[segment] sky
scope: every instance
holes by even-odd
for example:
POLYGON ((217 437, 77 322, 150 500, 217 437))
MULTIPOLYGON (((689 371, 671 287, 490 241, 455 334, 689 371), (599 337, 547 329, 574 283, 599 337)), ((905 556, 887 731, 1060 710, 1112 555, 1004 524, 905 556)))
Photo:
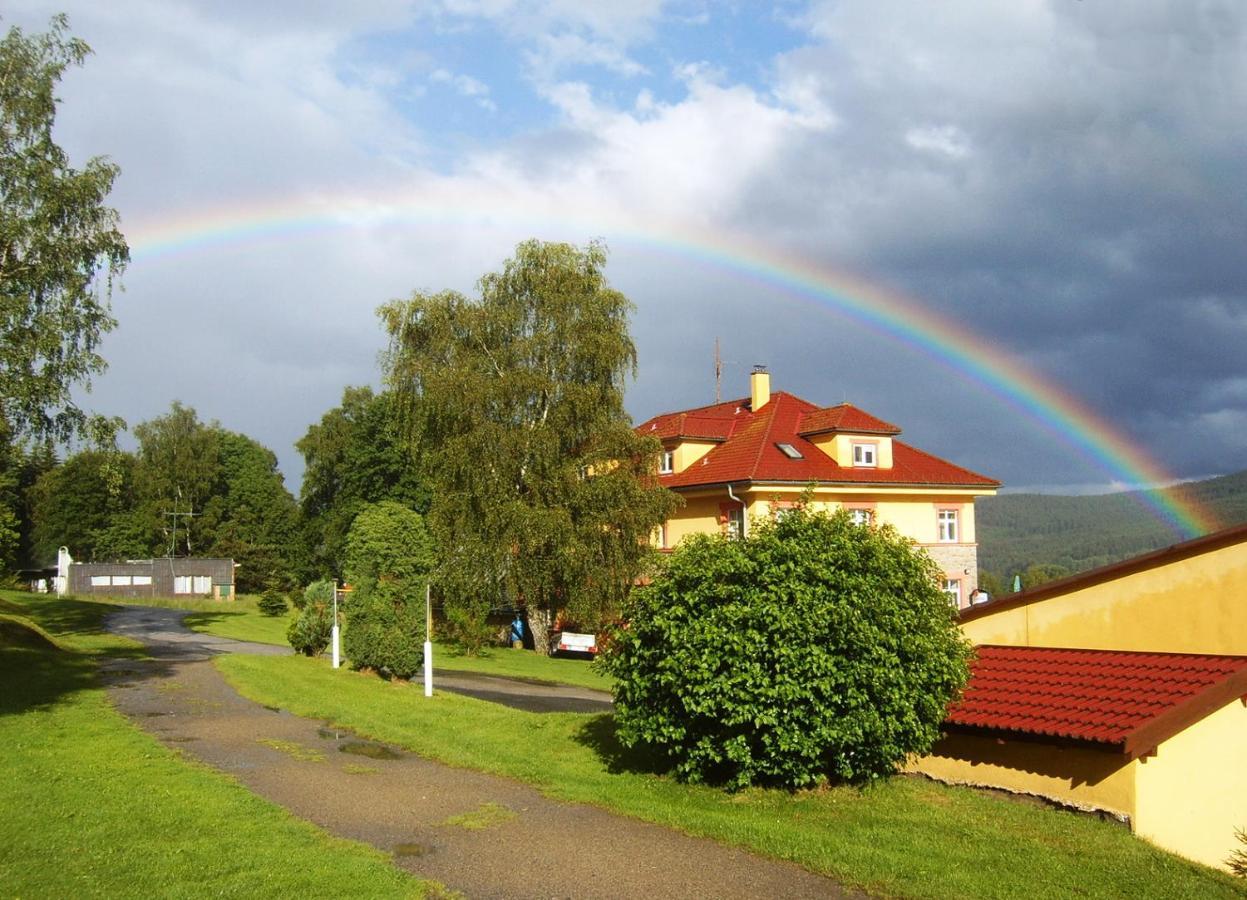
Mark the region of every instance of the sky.
POLYGON ((105 154, 122 168, 111 197, 134 255, 112 304, 119 324, 101 348, 110 365, 82 403, 135 425, 181 403, 272 448, 296 493, 304 464, 293 444, 355 384, 380 384, 379 354, 387 343, 374 310, 388 300, 448 287, 468 293, 525 238, 607 243, 609 280, 632 299, 639 368, 626 402, 635 419, 714 401, 714 338, 722 343, 724 397, 745 396, 752 365, 768 365, 773 386, 827 406, 846 400, 904 428, 904 440, 1020 489, 1086 493, 1135 483, 1140 473, 1088 452, 1096 441, 1009 399, 1010 387, 1031 386, 1082 405, 1093 423, 1156 463, 1152 478, 1192 479, 1247 469, 1247 6, 1233 0, 941 2, 846 0, 776 3, 553 0, 299 0, 37 0, 8 0, 1 24, 38 32, 60 10, 95 54, 61 83, 56 136, 75 164, 105 154), (932 320, 954 337, 941 353, 914 337, 932 320), (974 361, 1007 359, 1010 379, 974 361))

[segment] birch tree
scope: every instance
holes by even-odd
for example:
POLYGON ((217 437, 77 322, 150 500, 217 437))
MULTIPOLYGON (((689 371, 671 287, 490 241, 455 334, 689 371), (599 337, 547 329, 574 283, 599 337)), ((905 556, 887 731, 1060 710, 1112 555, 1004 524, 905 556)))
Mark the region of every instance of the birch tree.
POLYGON ((417 294, 379 309, 391 343, 384 361, 387 381, 399 401, 432 497, 429 517, 443 555, 433 579, 448 603, 486 598, 495 603, 518 602, 525 607, 538 652, 548 651, 548 633, 558 613, 591 630, 615 614, 647 558, 649 536, 680 501, 655 480, 658 443, 634 433, 623 404, 625 378, 635 374, 636 352, 627 327, 633 304, 605 280, 606 249, 596 242, 584 248, 532 240, 520 244, 501 270, 481 277, 476 300, 452 291, 417 294))

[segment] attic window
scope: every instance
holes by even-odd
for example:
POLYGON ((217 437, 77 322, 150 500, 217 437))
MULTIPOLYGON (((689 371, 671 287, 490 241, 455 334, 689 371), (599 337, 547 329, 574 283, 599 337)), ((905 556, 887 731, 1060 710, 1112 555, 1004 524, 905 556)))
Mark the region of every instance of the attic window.
POLYGON ((790 459, 804 459, 803 455, 793 444, 785 442, 776 443, 776 447, 790 459))
POLYGON ((660 474, 671 474, 674 470, 674 454, 672 450, 664 450, 660 459, 660 463, 659 470, 660 474))

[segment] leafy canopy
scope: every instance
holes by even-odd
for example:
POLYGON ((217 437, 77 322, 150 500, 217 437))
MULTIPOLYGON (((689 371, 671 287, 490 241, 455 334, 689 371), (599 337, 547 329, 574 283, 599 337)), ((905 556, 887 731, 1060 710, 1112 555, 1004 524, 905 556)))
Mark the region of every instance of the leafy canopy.
POLYGON ((947 704, 966 683, 969 648, 955 624, 955 613, 936 583, 938 572, 928 557, 892 528, 855 525, 844 511, 831 515, 798 509, 779 521, 763 523, 742 540, 700 535, 683 541, 651 584, 633 593, 605 663, 616 679, 615 714, 620 740, 628 747, 648 746, 667 759, 678 777, 693 782, 710 781, 736 789, 759 783, 798 789, 831 778, 856 782, 892 773, 911 754, 926 752, 938 737, 947 704))
POLYGON ((623 404, 624 382, 635 370, 636 353, 627 328, 632 303, 606 283, 604 247, 526 241, 500 271, 480 278, 477 301, 453 292, 413 295, 379 310, 390 337, 386 377, 408 416, 431 496, 430 519, 445 558, 436 578, 448 602, 509 594, 526 602, 540 650, 553 612, 562 609, 589 628, 609 617, 622 601, 645 560, 649 535, 679 501, 652 477, 659 449, 655 441, 635 435, 623 404))
POLYGON ((69 36, 67 19, 61 14, 52 19, 48 33, 28 36, 14 26, 0 42, 0 413, 17 432, 64 439, 78 433, 101 433, 116 423, 88 418, 71 399, 71 387, 90 384, 90 378, 106 366, 96 349, 103 335, 116 325, 108 306, 113 280, 124 268, 130 255, 114 210, 103 204, 119 171, 114 164, 96 156, 78 171, 51 137, 58 104, 54 91, 67 67, 81 65, 91 50, 84 42, 69 36))

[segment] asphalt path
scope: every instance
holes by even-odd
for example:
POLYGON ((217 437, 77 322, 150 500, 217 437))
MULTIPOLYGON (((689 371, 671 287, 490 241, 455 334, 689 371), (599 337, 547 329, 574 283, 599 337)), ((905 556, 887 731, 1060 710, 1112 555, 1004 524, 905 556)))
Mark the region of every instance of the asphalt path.
MULTIPOLYGON (((224 652, 284 653, 283 648, 194 634, 183 627, 181 611, 128 606, 108 619, 109 629, 147 644, 150 660, 112 660, 105 669, 114 706, 171 748, 233 776, 251 790, 338 836, 367 842, 391 854, 395 864, 473 898, 796 898, 848 896, 837 883, 796 866, 588 806, 551 800, 529 786, 500 777, 453 768, 332 726, 248 701, 231 688, 210 659, 224 652)), ((550 686, 513 679, 505 690, 488 677, 446 672, 441 679, 462 679, 461 688, 514 698, 526 689, 546 696, 550 686)), ((560 697, 561 702, 604 702, 583 689, 571 688, 577 695, 560 697)))

